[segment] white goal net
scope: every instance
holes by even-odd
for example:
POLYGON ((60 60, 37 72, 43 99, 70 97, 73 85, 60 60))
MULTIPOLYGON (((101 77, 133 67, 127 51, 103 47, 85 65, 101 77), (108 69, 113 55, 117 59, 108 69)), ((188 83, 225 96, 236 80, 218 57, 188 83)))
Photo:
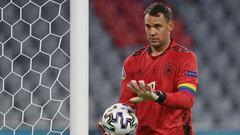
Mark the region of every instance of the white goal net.
POLYGON ((7 135, 70 135, 70 107, 70 40, 70 0, 0 0, 0 134, 7 135))

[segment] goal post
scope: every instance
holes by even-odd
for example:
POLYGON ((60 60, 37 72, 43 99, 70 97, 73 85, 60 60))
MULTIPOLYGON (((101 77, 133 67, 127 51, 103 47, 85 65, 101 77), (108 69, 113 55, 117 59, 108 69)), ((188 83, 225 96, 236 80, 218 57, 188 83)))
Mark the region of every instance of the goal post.
POLYGON ((72 0, 71 5, 71 40, 71 95, 71 130, 71 135, 87 135, 88 133, 88 115, 89 117, 88 110, 88 80, 89 82, 88 75, 89 71, 88 70, 88 52, 89 54, 88 46, 89 48, 88 41, 88 0, 72 0))

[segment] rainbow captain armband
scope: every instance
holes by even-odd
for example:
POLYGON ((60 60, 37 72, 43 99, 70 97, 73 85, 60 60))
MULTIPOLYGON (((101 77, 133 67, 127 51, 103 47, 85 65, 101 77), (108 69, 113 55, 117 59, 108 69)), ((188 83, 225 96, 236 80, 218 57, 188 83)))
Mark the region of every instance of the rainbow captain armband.
POLYGON ((183 83, 179 85, 178 86, 178 90, 180 91, 184 90, 185 91, 191 92, 190 93, 195 96, 196 94, 197 86, 191 83, 183 83))

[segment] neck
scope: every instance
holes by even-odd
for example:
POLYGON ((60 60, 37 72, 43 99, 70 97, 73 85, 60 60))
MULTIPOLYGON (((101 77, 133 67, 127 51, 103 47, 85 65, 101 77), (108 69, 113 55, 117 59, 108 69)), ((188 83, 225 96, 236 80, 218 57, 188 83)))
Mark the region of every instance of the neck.
POLYGON ((171 42, 170 38, 165 44, 159 47, 155 47, 151 46, 151 55, 153 56, 157 56, 163 54, 169 46, 171 42))

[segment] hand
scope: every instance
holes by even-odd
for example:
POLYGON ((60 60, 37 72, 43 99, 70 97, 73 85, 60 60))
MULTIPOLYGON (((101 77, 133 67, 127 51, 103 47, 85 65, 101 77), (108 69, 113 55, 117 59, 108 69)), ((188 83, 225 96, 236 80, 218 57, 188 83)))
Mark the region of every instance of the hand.
POLYGON ((138 97, 131 98, 130 101, 134 103, 137 103, 145 101, 155 101, 157 100, 159 96, 158 95, 154 93, 155 89, 155 82, 153 83, 149 83, 146 88, 145 82, 142 80, 138 81, 139 85, 138 85, 136 80, 132 80, 131 83, 127 84, 127 85, 131 91, 138 95, 138 97))
POLYGON ((98 129, 100 129, 100 130, 103 134, 104 135, 110 135, 110 133, 106 132, 105 128, 104 128, 102 123, 100 122, 98 122, 97 125, 98 129))

